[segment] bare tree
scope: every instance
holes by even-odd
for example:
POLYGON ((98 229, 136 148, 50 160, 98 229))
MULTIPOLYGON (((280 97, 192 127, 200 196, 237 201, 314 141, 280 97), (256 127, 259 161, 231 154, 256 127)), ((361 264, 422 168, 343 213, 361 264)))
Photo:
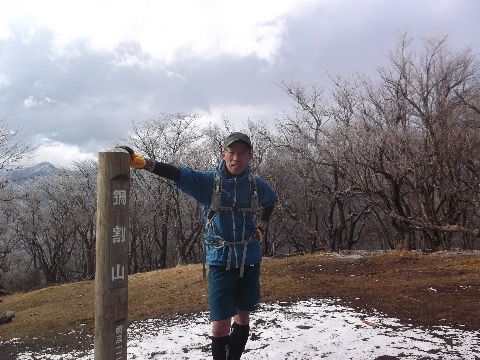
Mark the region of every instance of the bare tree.
POLYGON ((5 276, 12 268, 12 254, 19 249, 18 243, 12 233, 11 223, 14 223, 15 216, 15 212, 11 211, 10 203, 0 202, 0 290, 4 289, 6 285, 5 282, 5 276))
POLYGON ((97 173, 98 165, 96 161, 86 160, 74 162, 74 171, 64 171, 61 173, 72 186, 72 190, 68 194, 72 212, 75 220, 76 234, 78 241, 78 253, 73 257, 76 263, 75 271, 81 274, 81 279, 92 279, 95 274, 96 227, 97 173))
POLYGON ((465 226, 467 213, 472 211, 478 198, 478 148, 480 144, 478 133, 479 115, 474 108, 475 91, 479 89, 479 66, 469 50, 457 53, 448 52, 445 39, 427 40, 420 55, 410 50, 411 40, 404 36, 390 58, 390 66, 379 69, 380 81, 375 82, 357 77, 353 82, 336 79, 337 118, 344 118, 347 112, 349 122, 344 122, 342 131, 345 139, 345 168, 352 183, 365 194, 367 201, 383 210, 389 217, 400 238, 400 245, 408 250, 416 246, 415 239, 421 240, 422 247, 435 250, 450 248, 454 234, 465 236, 478 236, 478 229, 465 226))
POLYGON ((31 152, 35 147, 24 140, 19 138, 19 131, 14 129, 4 120, 0 120, 0 170, 5 171, 10 169, 19 167, 19 163, 29 159, 31 152))
MULTIPOLYGON (((345 175, 337 141, 335 126, 327 101, 323 98, 323 92, 314 86, 308 89, 303 85, 296 83, 284 84, 282 88, 291 97, 295 104, 293 115, 286 115, 278 125, 278 135, 275 142, 276 147, 290 153, 289 169, 287 173, 292 181, 287 183, 289 197, 286 203, 282 205, 282 209, 290 213, 290 217, 300 223, 309 242, 308 250, 313 251, 323 248, 328 251, 353 248, 360 237, 364 219, 369 210, 370 206, 360 200, 345 175)), ((282 156, 283 161, 289 157, 282 156)))
MULTIPOLYGON (((34 148, 32 145, 28 144, 25 140, 19 139, 19 132, 15 130, 4 120, 0 120, 0 196, 3 201, 11 201, 13 198, 13 192, 7 190, 9 183, 8 170, 19 167, 18 163, 23 160, 27 160, 30 153, 34 148)), ((10 214, 13 213, 7 210, 0 212, 0 222, 2 222, 0 225, 0 289, 3 289, 3 274, 8 271, 10 266, 12 253, 17 250, 18 247, 12 239, 9 224, 11 223, 10 214)), ((2 204, 2 209, 7 209, 10 204, 2 204)))
POLYGON ((30 257, 34 269, 41 271, 48 283, 59 283, 71 281, 77 279, 92 278, 94 270, 95 223, 95 188, 92 182, 92 177, 81 177, 79 173, 64 169, 60 169, 55 174, 32 180, 23 185, 19 186, 18 195, 13 205, 20 210, 18 216, 15 220, 15 235, 24 250, 30 257))
MULTIPOLYGON (((165 267, 178 263, 187 263, 200 260, 202 243, 201 236, 203 225, 198 206, 184 194, 180 193, 169 181, 149 173, 134 171, 132 194, 135 200, 131 204, 144 209, 141 219, 136 215, 131 220, 131 258, 133 270, 139 268, 137 264, 140 253, 148 253, 154 261, 159 262, 158 266, 165 267), (146 226, 138 226, 145 219, 150 220, 146 226), (169 249, 169 244, 177 250, 174 254, 169 249)), ((148 158, 181 166, 191 166, 197 168, 206 168, 209 164, 201 150, 203 135, 198 122, 198 115, 177 114, 164 114, 157 120, 148 121, 138 124, 134 124, 134 134, 128 141, 135 150, 148 158)), ((132 209, 133 214, 139 214, 136 209, 132 209)))

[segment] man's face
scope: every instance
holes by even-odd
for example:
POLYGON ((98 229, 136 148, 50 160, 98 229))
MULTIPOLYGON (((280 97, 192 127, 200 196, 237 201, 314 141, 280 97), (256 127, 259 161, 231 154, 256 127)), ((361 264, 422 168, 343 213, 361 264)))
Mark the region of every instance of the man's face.
POLYGON ((234 175, 239 175, 244 172, 253 157, 252 153, 248 145, 242 141, 234 141, 226 150, 222 152, 222 158, 225 161, 227 169, 234 175))

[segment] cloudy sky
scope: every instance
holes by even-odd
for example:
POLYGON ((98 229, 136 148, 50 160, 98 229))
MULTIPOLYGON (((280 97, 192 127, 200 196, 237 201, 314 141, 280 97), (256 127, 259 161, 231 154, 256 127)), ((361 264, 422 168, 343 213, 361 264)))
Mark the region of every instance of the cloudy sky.
POLYGON ((207 122, 220 120, 224 116, 243 124, 247 119, 271 121, 275 116, 287 111, 291 103, 278 87, 279 82, 293 80, 328 88, 328 74, 374 73, 376 67, 382 65, 402 33, 407 32, 419 43, 425 38, 448 35, 448 44, 453 51, 470 47, 480 56, 479 24, 480 0, 176 0, 2 0, 0 4, 0 119, 20 131, 21 136, 33 144, 42 144, 36 152, 36 161, 49 161, 58 166, 68 166, 72 160, 88 157, 96 158, 99 150, 113 146, 131 133, 132 123, 158 118, 162 113, 184 112, 200 114, 207 122))

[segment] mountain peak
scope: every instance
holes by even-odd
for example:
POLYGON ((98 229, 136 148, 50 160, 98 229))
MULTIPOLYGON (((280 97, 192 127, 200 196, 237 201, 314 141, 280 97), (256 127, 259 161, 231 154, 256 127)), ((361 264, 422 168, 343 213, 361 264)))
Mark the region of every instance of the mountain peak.
POLYGON ((36 164, 18 169, 10 170, 8 177, 13 181, 24 181, 38 177, 52 175, 57 169, 55 166, 48 162, 41 162, 36 164))

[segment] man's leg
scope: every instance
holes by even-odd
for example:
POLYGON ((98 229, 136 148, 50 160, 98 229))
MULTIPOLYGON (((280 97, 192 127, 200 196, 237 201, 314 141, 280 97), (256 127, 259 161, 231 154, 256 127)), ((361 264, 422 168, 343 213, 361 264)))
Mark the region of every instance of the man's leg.
POLYGON ((236 309, 234 293, 235 285, 237 278, 234 272, 225 270, 226 267, 210 266, 209 271, 209 302, 212 336, 212 352, 214 360, 226 360, 228 351, 230 347, 229 342, 229 336, 232 318, 236 314, 236 309))
POLYGON ((209 276, 209 297, 210 317, 212 321, 212 352, 214 360, 233 359, 238 360, 245 348, 249 334, 249 313, 257 308, 260 292, 260 286, 259 282, 260 268, 259 264, 246 267, 243 278, 239 281, 239 269, 231 270, 228 271, 221 267, 210 267, 209 276), (234 316, 235 324, 231 327, 231 316, 234 316))
POLYGON ((213 335, 211 339, 212 341, 212 354, 213 360, 227 360, 231 358, 229 356, 230 352, 230 338, 229 336, 219 337, 213 337, 213 335))
POLYGON ((236 285, 236 297, 237 309, 232 326, 232 330, 230 334, 230 352, 231 356, 228 360, 239 360, 245 348, 249 335, 250 328, 249 325, 249 320, 250 312, 255 310, 258 306, 260 295, 260 283, 259 279, 260 275, 260 264, 249 266, 246 265, 243 278, 240 278, 236 285))
POLYGON ((212 327, 212 354, 214 360, 226 360, 230 359, 229 355, 230 351, 230 338, 229 334, 230 330, 231 318, 226 320, 212 321, 211 325, 212 327))
POLYGON ((229 360, 240 360, 242 354, 245 348, 248 339, 250 327, 249 326, 249 312, 239 310, 237 314, 234 318, 234 321, 231 328, 230 339, 230 347, 229 360))

